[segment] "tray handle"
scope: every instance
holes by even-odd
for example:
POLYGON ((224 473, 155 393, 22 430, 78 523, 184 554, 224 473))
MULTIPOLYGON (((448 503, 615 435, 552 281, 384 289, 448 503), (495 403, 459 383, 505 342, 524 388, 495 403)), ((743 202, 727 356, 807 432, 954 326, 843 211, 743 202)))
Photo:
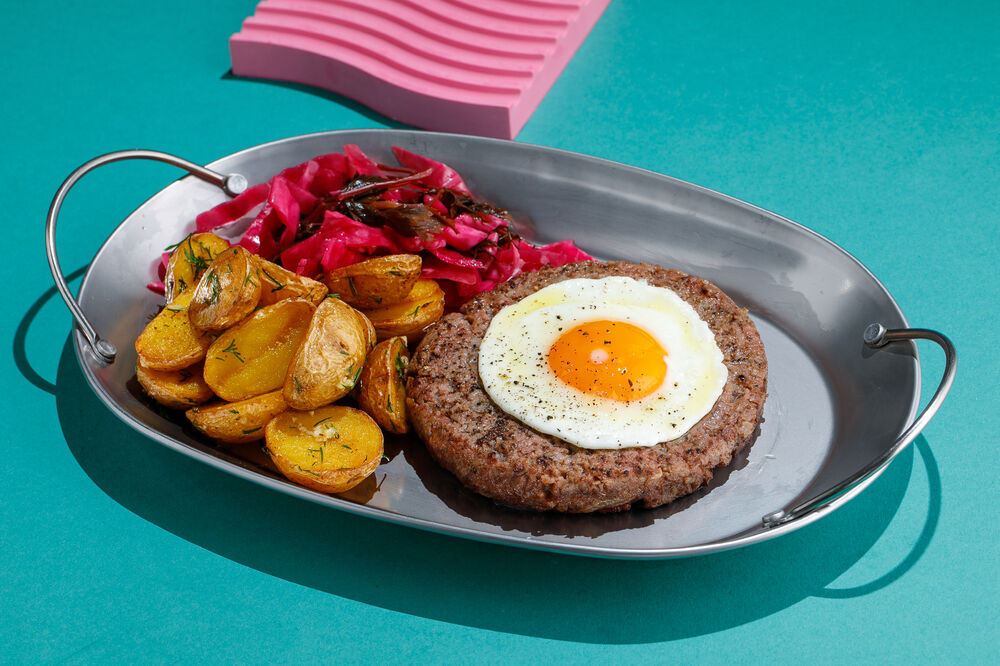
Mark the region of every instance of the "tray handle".
POLYGON ((123 150, 109 153, 95 158, 83 164, 69 175, 57 191, 50 205, 46 221, 45 234, 46 253, 51 273, 61 296, 88 342, 93 353, 102 361, 109 364, 113 363, 118 351, 110 341, 101 338, 89 321, 71 292, 61 270, 58 260, 55 241, 56 222, 62 204, 69 190, 87 173, 103 165, 123 160, 142 159, 163 162, 184 169, 194 176, 219 187, 231 197, 244 191, 248 184, 245 178, 238 174, 223 175, 187 160, 163 152, 147 150, 123 150))
POLYGON ((853 475, 829 489, 789 509, 776 511, 761 517, 764 528, 771 528, 808 515, 826 506, 845 491, 882 469, 914 439, 936 413, 953 384, 957 360, 954 346, 948 338, 937 331, 915 328, 887 329, 881 324, 875 323, 868 326, 864 332, 864 342, 869 348, 878 349, 891 342, 921 339, 930 340, 941 346, 945 354, 945 369, 937 390, 927 405, 917 418, 897 439, 892 445, 868 465, 853 475))

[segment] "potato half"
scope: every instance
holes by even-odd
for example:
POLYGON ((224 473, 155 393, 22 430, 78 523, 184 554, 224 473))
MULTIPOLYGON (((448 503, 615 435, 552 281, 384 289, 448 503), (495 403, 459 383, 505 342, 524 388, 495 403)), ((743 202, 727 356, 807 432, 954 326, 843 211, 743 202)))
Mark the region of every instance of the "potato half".
POLYGON ((285 299, 298 298, 308 300, 314 304, 319 304, 327 294, 327 287, 323 283, 304 276, 299 275, 261 257, 254 255, 253 259, 258 269, 262 284, 262 288, 259 305, 269 305, 285 299))
POLYGON ((311 411, 287 411, 272 419, 265 428, 266 449, 278 470, 292 481, 323 493, 345 492, 358 484, 378 468, 383 454, 383 434, 374 420, 362 411, 345 406, 327 406, 311 411))
POLYGON ((405 410, 405 372, 409 360, 406 337, 394 337, 377 344, 366 360, 358 385, 354 392, 359 406, 367 413, 385 430, 395 433, 404 433, 409 430, 405 410))
POLYGON ((215 393, 226 401, 237 401, 279 389, 283 384, 290 362, 307 330, 315 308, 308 300, 290 299, 259 309, 242 322, 219 335, 206 354, 204 375, 206 381, 215 393))
POLYGON ((182 369, 165 371, 146 368, 141 363, 137 363, 136 376, 139 383, 148 395, 161 405, 173 409, 186 409, 205 402, 214 397, 214 393, 204 380, 200 363, 182 369))
POLYGON ((263 439, 265 435, 264 428, 270 420, 289 409, 279 390, 235 402, 229 402, 188 409, 186 415, 190 422, 199 430, 213 439, 233 443, 246 443, 263 439))
POLYGON ((370 348, 362 315, 345 303, 336 298, 327 298, 317 307, 307 332, 289 365, 283 391, 285 399, 292 408, 303 410, 313 409, 332 402, 349 393, 356 384, 370 348))
POLYGON ((204 359, 213 339, 209 333, 196 329, 190 321, 188 309, 194 290, 193 286, 180 295, 153 318, 136 339, 135 346, 139 361, 146 369, 166 371, 186 368, 204 359))
POLYGON ((201 276, 216 256, 230 247, 227 241, 211 233, 190 234, 174 248, 168 261, 164 278, 166 303, 171 304, 180 293, 196 285, 201 276))
POLYGON ((240 322, 256 308, 260 299, 262 288, 260 275, 252 255, 240 246, 234 246, 219 254, 211 263, 199 279, 190 304, 189 313, 192 324, 199 329, 214 331, 222 331, 240 322))
POLYGON ((332 271, 324 277, 324 281, 329 290, 350 305, 360 308, 372 308, 389 305, 403 301, 411 291, 421 272, 422 260, 418 255, 405 254, 381 256, 332 271))
POLYGON ((419 340, 422 336, 425 328, 436 321, 443 315, 445 294, 433 279, 419 279, 402 302, 388 306, 363 311, 374 326, 379 341, 398 336, 405 336, 411 340, 419 340))

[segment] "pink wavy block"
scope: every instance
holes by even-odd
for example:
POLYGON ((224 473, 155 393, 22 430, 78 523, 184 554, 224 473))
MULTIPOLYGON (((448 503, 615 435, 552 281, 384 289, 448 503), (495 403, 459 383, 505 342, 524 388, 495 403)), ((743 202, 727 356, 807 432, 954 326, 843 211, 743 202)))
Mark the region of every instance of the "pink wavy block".
POLYGON ((263 0, 230 41, 233 74, 240 76, 277 79, 323 88, 355 100, 391 118, 426 129, 513 139, 517 135, 611 0, 263 0))

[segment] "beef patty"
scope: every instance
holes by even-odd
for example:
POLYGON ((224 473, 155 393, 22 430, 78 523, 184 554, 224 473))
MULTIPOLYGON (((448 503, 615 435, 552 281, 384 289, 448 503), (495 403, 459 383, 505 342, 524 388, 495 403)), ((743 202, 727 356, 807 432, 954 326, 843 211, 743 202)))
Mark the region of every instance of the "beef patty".
POLYGON ((473 299, 458 312, 446 315, 428 330, 409 365, 407 384, 407 408, 412 424, 434 458, 471 490, 505 504, 528 509, 577 513, 626 510, 633 506, 656 507, 688 494, 710 481, 715 468, 727 465, 734 454, 754 438, 766 396, 767 362, 758 332, 745 311, 708 280, 648 264, 587 261, 522 274, 473 299), (723 392, 711 411, 681 438, 651 446, 608 450, 583 449, 533 430, 497 407, 481 386, 478 373, 478 348, 495 313, 550 284, 573 278, 601 278, 610 276, 625 276, 670 289, 692 305, 713 332, 729 372, 723 392))

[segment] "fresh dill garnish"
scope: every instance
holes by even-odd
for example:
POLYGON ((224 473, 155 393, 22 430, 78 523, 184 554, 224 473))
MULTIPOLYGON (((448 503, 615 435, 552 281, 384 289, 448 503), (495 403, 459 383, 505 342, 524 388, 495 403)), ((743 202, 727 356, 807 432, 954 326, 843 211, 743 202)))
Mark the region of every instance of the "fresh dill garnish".
POLYGON ((322 463, 324 462, 324 450, 321 444, 319 448, 313 449, 306 449, 310 453, 319 453, 319 462, 322 463))
POLYGON ((386 401, 386 407, 388 412, 390 413, 394 413, 394 410, 392 404, 391 399, 387 394, 386 401))
MULTIPOLYGON (((248 271, 245 279, 243 284, 245 287, 247 283, 249 283, 256 287, 258 283, 254 281, 252 277, 252 272, 248 271)), ((259 279, 259 275, 258 273, 258 277, 259 279)))
POLYGON ((165 252, 169 252, 175 249, 187 240, 191 238, 192 234, 188 234, 188 236, 174 244, 167 246, 164 250, 165 252))
POLYGON ((317 477, 319 476, 318 474, 310 470, 303 469, 301 466, 297 465, 296 464, 296 468, 301 472, 317 477))
POLYGON ((281 283, 279 280, 274 277, 265 269, 261 269, 266 277, 278 286, 271 289, 272 293, 280 290, 284 288, 285 284, 281 283))
POLYGON ((230 409, 229 412, 233 414, 239 414, 239 411, 235 409, 230 409))
POLYGON ((320 420, 315 423, 314 424, 314 428, 315 427, 329 420, 334 418, 332 415, 331 417, 327 417, 320 420))
POLYGON ((211 287, 212 291, 207 302, 214 305, 217 301, 222 291, 218 276, 214 270, 210 270, 207 274, 207 279, 211 287))
POLYGON ((251 434, 260 430, 261 430, 261 427, 251 429, 247 430, 243 430, 242 433, 245 435, 251 434))
POLYGON ((323 297, 326 298, 335 298, 339 299, 341 296, 337 293, 328 293, 323 297))
POLYGON ((406 363, 403 359, 401 354, 397 353, 395 360, 395 366, 396 372, 400 380, 404 380, 406 368, 406 363))
POLYGON ((407 314, 412 318, 415 318, 417 315, 419 311, 423 306, 425 304, 418 304, 414 309, 414 310, 407 314))
POLYGON ((205 257, 194 252, 189 241, 186 247, 183 248, 183 254, 185 261, 189 264, 196 275, 207 269, 209 264, 205 257))
POLYGON ((294 388, 296 393, 301 393, 302 389, 300 382, 297 377, 293 375, 293 380, 294 388))
POLYGON ((229 353, 233 355, 239 362, 243 363, 245 362, 240 353, 236 345, 235 339, 233 339, 226 348, 221 351, 224 353, 229 353))
POLYGON ((346 278, 351 292, 355 299, 360 299, 359 294, 355 286, 353 277, 349 276, 346 278))
POLYGON ((346 444, 341 444, 341 447, 349 450, 353 450, 353 449, 350 445, 346 444))
POLYGON ((383 454, 381 457, 381 462, 390 462, 390 460, 387 455, 383 454))
POLYGON ((403 277, 404 275, 402 272, 397 270, 392 269, 388 271, 391 275, 393 275, 399 277, 403 277))
POLYGON ((346 356, 350 356, 350 353, 344 350, 339 350, 339 353, 346 356))

